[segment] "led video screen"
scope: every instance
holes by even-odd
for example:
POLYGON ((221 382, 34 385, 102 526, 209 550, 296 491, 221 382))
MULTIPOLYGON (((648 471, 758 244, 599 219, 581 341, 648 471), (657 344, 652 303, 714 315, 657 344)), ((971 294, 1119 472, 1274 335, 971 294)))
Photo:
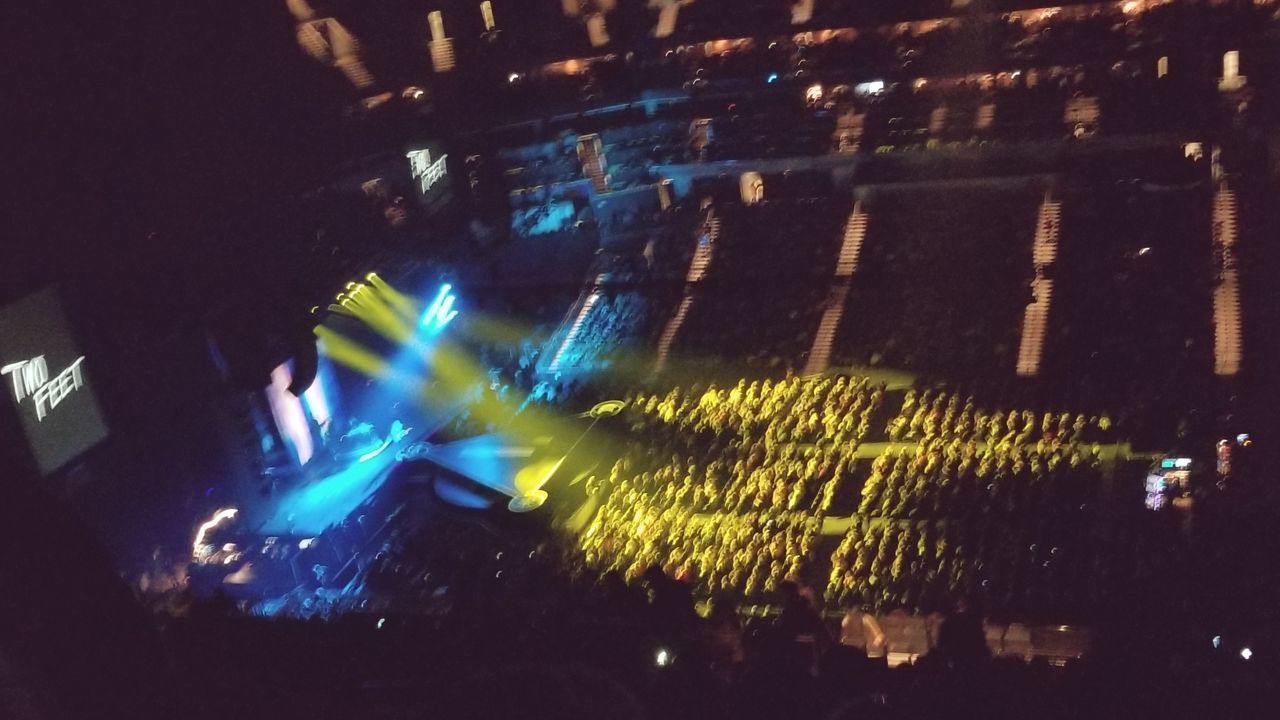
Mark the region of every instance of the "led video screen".
POLYGON ((32 456, 41 474, 50 474, 106 437, 107 431, 92 388, 94 362, 81 353, 73 338, 56 290, 49 288, 0 309, 0 390, 18 416, 32 456))

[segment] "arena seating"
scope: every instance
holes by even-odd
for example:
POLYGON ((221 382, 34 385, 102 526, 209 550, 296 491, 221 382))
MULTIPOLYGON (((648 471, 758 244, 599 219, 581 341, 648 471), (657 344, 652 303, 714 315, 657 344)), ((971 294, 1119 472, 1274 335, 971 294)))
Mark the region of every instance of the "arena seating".
POLYGON ((875 191, 864 205, 868 216, 868 234, 832 357, 837 364, 882 364, 919 371, 952 371, 969 377, 986 371, 1007 372, 1013 368, 1022 312, 1032 269, 1030 255, 1036 209, 1034 192, 1014 186, 1002 189, 961 183, 875 191))

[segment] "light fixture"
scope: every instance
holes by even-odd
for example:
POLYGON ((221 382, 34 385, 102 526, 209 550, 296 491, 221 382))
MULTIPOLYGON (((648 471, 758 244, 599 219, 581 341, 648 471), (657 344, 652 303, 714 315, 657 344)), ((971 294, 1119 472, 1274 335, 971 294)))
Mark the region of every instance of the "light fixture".
POLYGON ((452 293, 452 285, 447 283, 441 286, 435 298, 421 317, 420 326, 436 332, 441 330, 458 315, 459 310, 453 309, 457 299, 452 293))

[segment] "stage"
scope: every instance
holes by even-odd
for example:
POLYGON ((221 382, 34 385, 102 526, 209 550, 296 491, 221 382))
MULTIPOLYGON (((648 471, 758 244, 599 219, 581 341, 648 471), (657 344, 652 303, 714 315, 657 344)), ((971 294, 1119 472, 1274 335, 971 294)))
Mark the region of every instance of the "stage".
POLYGON ((516 442, 500 434, 490 434, 439 445, 405 440, 384 444, 379 452, 363 460, 355 460, 347 468, 312 479, 303 479, 295 486, 257 504, 257 508, 248 508, 245 527, 257 535, 316 536, 347 518, 380 490, 396 465, 398 455, 413 463, 427 463, 450 475, 467 480, 509 498, 512 511, 532 509, 546 499, 544 487, 561 466, 565 456, 547 448, 549 438, 531 442, 516 442))
POLYGON ((299 484, 264 502, 255 513, 251 508, 248 526, 260 535, 316 536, 345 519, 381 488, 395 463, 396 450, 406 442, 387 445, 383 451, 362 461, 358 459, 344 469, 310 480, 303 479, 299 484))

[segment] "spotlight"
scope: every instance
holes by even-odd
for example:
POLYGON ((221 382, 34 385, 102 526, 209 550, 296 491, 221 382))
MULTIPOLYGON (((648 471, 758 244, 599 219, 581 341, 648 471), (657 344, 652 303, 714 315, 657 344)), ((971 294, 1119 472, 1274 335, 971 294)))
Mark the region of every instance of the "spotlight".
POLYGON ((1251 659, 1253 655, 1253 651, 1249 647, 1245 646, 1240 651, 1240 656, 1243 660, 1247 661, 1251 659))

